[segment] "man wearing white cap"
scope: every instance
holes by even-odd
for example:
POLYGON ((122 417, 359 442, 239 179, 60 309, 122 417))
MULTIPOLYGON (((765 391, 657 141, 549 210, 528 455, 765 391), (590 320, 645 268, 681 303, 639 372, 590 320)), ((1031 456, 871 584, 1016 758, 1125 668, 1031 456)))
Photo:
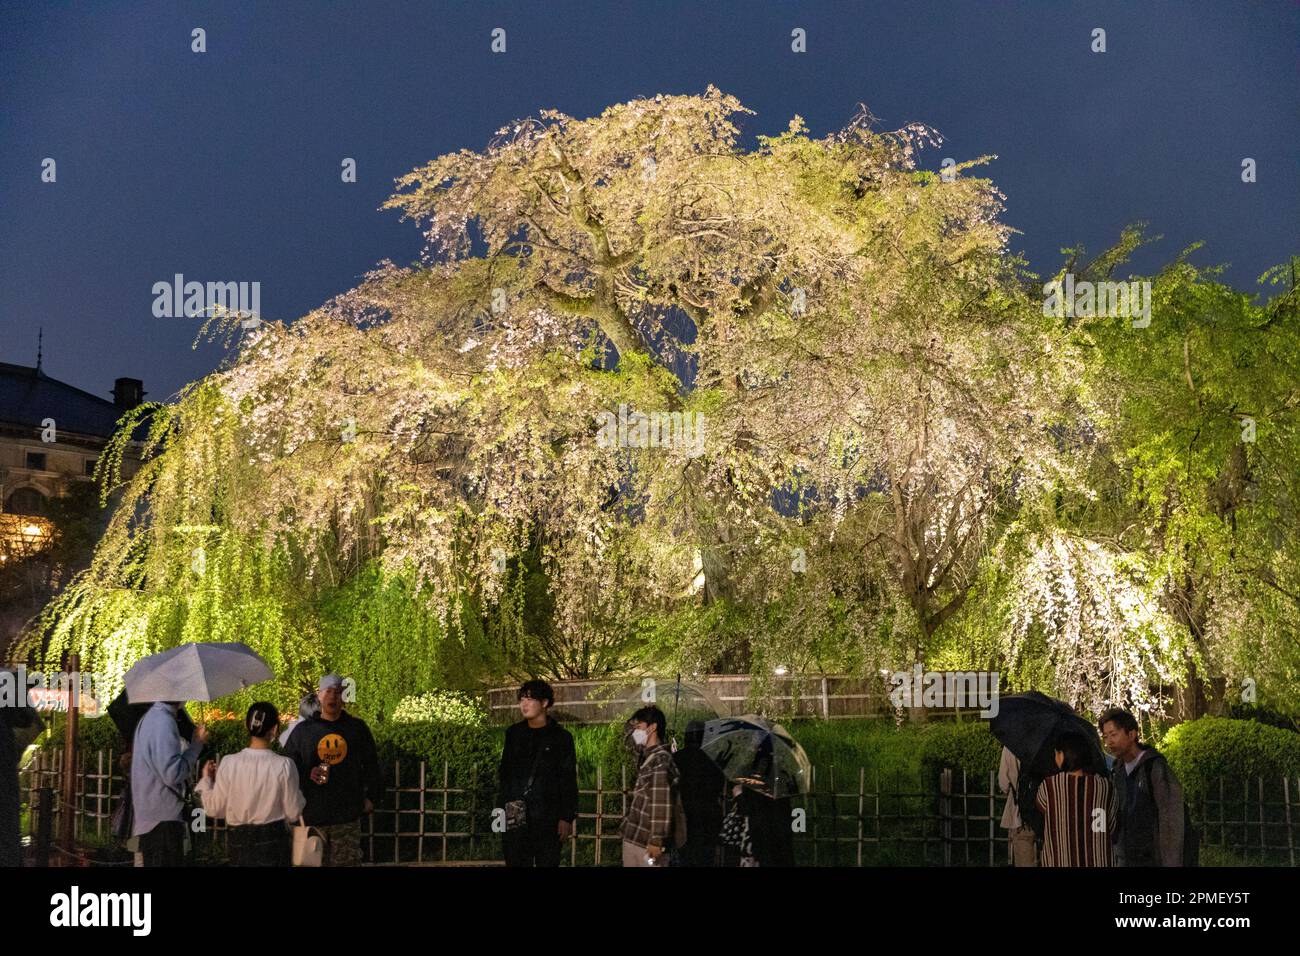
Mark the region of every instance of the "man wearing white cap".
POLYGON ((366 722, 343 711, 343 679, 330 673, 320 680, 318 690, 320 713, 302 720, 288 740, 285 751, 297 766, 300 786, 306 799, 303 817, 306 824, 319 829, 325 838, 324 866, 351 866, 362 862, 361 839, 361 816, 372 812, 381 792, 381 782, 374 740, 366 722))

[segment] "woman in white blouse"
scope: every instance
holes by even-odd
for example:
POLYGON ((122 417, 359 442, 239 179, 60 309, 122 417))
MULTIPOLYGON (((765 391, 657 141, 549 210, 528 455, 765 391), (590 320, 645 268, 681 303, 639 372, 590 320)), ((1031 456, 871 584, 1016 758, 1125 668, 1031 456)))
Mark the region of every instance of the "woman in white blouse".
POLYGON ((271 749, 279 724, 278 710, 268 702, 257 702, 248 709, 245 722, 250 736, 249 747, 223 758, 219 768, 214 761, 207 761, 195 792, 200 795, 206 816, 225 819, 229 828, 229 855, 231 864, 237 866, 289 866, 291 848, 289 826, 299 818, 305 804, 294 763, 271 749))

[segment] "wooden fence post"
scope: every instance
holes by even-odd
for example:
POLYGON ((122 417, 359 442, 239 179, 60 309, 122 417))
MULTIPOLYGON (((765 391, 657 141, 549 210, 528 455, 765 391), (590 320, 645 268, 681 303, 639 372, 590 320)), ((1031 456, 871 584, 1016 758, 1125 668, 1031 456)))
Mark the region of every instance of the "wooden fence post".
POLYGON ((951 768, 945 768, 941 771, 940 786, 940 802, 941 836, 943 848, 943 864, 946 868, 951 866, 951 799, 953 776, 951 768))
POLYGON ((603 793, 603 766, 597 765, 596 796, 595 839, 594 863, 598 868, 601 864, 602 853, 603 793))
POLYGON ((470 814, 469 818, 468 835, 469 857, 473 860, 476 856, 475 849, 477 841, 476 829, 478 792, 477 762, 471 766, 470 814))
POLYGON ((96 782, 96 838, 102 838, 103 802, 103 785, 104 753, 100 749, 97 753, 97 766, 98 770, 96 782))
MULTIPOLYGON (((441 858, 444 864, 447 860, 448 836, 448 816, 450 789, 449 761, 444 760, 444 765, 442 803, 442 843, 441 858)), ((422 783, 422 804, 423 802, 423 781, 422 783)))
MULTIPOLYGON (((78 722, 78 709, 75 704, 76 695, 69 690, 63 760, 63 777, 61 794, 60 841, 63 849, 69 854, 75 853, 76 801, 76 765, 78 722)), ((73 653, 68 656, 68 670, 74 672, 79 670, 79 654, 73 653)))
POLYGON ((863 864, 862 860, 863 852, 863 817, 865 810, 865 767, 859 767, 858 805, 857 816, 858 816, 856 858, 856 864, 860 869, 863 864))
POLYGON ((994 866, 994 858, 995 835, 994 822, 996 805, 995 800, 995 772, 990 769, 988 781, 988 817, 988 840, 989 844, 988 863, 990 867, 994 866))
POLYGON ((1283 775, 1283 792, 1287 843, 1290 865, 1295 868, 1296 864, 1294 842, 1292 830, 1292 819, 1290 793, 1290 778, 1283 775))
POLYGON ((1259 814, 1260 844, 1261 849, 1260 860, 1262 864, 1266 858, 1267 852, 1267 841, 1265 819, 1264 780, 1262 776, 1258 776, 1258 783, 1259 814))
POLYGON ((1220 834, 1220 845, 1227 850, 1228 841, 1226 840, 1225 829, 1224 779, 1221 775, 1218 780, 1219 798, 1220 834))
POLYGON ((37 792, 38 796, 38 808, 37 829, 35 845, 35 862, 37 867, 48 867, 51 842, 54 804, 54 790, 49 787, 40 787, 37 792))
MULTIPOLYGON (((819 795, 816 786, 816 780, 817 766, 812 765, 810 775, 810 785, 809 794, 813 811, 813 821, 812 834, 814 866, 818 866, 819 854, 819 825, 820 815, 817 811, 819 795)), ((729 792, 726 799, 730 799, 729 792)))
POLYGON ((419 766, 419 794, 418 798, 419 818, 417 833, 417 863, 423 863, 423 847, 425 836, 426 781, 426 761, 421 760, 419 766))
POLYGON ((833 865, 838 866, 840 861, 840 850, 838 840, 838 807, 834 771, 834 764, 830 764, 829 778, 831 813, 831 848, 833 865))
POLYGON ((874 812, 875 834, 878 848, 883 846, 883 834, 881 826, 881 782, 879 769, 877 769, 875 774, 874 805, 874 812))

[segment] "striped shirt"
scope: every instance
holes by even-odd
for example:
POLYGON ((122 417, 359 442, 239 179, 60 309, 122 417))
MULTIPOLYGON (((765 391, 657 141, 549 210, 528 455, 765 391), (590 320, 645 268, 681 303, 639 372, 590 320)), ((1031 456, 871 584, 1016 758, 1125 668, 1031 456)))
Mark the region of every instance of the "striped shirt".
POLYGON ((1037 793, 1036 803, 1044 818, 1042 867, 1112 867, 1111 846, 1118 819, 1118 809, 1115 792, 1108 779, 1088 772, 1077 776, 1062 772, 1044 780, 1037 793))

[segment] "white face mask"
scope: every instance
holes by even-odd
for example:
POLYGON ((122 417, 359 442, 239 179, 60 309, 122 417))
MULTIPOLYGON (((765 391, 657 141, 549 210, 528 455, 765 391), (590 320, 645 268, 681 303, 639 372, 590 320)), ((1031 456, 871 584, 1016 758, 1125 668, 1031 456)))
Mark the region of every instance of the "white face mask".
POLYGON ((642 729, 635 729, 632 733, 633 742, 638 746, 645 746, 648 738, 648 734, 646 730, 642 729))

